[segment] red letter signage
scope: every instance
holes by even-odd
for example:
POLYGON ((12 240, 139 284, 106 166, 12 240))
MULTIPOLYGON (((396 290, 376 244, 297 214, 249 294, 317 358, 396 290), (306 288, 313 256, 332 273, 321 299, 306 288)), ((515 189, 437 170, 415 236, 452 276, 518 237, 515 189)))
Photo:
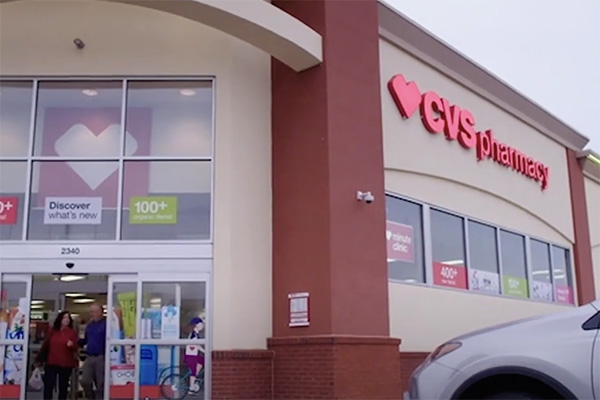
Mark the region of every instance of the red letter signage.
POLYGON ((433 92, 428 92, 423 95, 421 106, 421 110, 422 120, 426 128, 432 133, 443 132, 445 124, 440 115, 443 109, 443 104, 441 98, 433 92))
POLYGON ((537 161, 506 144, 495 139, 491 129, 477 132, 475 128, 475 118, 471 112, 456 105, 432 91, 421 94, 419 89, 415 82, 407 82, 403 76, 399 74, 391 78, 388 84, 388 88, 403 118, 409 119, 419 108, 423 124, 427 130, 433 134, 444 132, 446 139, 452 141, 457 140, 462 147, 466 149, 476 148, 476 155, 478 160, 491 159, 498 163, 540 183, 542 191, 546 189, 549 183, 549 168, 542 163, 537 161))

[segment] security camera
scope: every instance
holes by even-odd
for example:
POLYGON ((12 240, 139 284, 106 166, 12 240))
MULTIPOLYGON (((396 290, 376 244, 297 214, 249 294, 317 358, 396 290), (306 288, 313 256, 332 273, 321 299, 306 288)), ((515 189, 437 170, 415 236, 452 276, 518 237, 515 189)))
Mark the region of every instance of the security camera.
POLYGON ((85 42, 79 38, 75 38, 73 41, 73 42, 78 49, 80 50, 84 48, 85 46, 85 42))
POLYGON ((358 191, 357 194, 357 200, 362 201, 363 201, 368 204, 370 204, 374 201, 374 197, 371 192, 364 192, 358 191))
POLYGON ((65 264, 67 268, 72 269, 75 265, 75 264, 71 262, 68 262, 65 264))

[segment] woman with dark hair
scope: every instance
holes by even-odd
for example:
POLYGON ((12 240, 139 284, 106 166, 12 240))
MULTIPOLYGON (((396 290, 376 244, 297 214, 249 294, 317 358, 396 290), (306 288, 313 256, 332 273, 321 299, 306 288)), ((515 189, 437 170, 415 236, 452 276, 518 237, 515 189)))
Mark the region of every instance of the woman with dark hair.
POLYGON ((46 338, 35 361, 37 366, 45 361, 44 378, 44 400, 51 400, 58 375, 58 400, 67 399, 67 394, 72 370, 77 366, 76 353, 78 346, 78 338, 77 334, 73 328, 73 321, 69 311, 62 311, 57 316, 52 327, 47 333, 46 338))

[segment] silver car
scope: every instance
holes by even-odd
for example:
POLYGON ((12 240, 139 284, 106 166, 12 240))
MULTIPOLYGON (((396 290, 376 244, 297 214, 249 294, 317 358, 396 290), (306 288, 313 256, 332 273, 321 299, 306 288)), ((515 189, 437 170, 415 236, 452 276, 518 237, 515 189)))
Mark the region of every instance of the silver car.
POLYGON ((409 389, 404 395, 405 400, 428 399, 593 399, 600 400, 600 299, 589 304, 570 310, 508 323, 477 331, 458 337, 439 346, 415 371, 411 377, 409 389))

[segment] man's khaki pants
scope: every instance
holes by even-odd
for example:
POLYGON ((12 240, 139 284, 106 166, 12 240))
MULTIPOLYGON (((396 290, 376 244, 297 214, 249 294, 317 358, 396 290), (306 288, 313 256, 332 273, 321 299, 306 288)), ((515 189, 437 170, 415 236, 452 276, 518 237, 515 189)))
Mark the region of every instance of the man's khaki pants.
POLYGON ((82 370, 82 385, 86 398, 90 400, 97 399, 103 399, 105 358, 104 356, 90 356, 88 355, 84 363, 82 370), (96 389, 94 392, 94 384, 96 389))

